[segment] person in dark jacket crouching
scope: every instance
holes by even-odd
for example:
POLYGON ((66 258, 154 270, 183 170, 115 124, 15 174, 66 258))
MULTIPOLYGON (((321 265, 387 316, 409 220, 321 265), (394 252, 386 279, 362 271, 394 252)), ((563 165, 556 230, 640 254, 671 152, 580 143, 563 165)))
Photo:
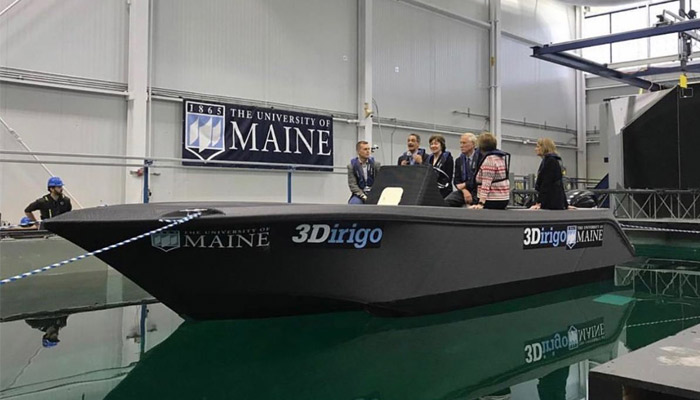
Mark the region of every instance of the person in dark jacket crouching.
POLYGON ((530 208, 532 209, 566 210, 568 206, 563 185, 563 176, 561 162, 561 158, 556 151, 556 146, 550 138, 539 138, 535 150, 538 156, 543 157, 538 170, 535 186, 537 193, 537 203, 530 208))

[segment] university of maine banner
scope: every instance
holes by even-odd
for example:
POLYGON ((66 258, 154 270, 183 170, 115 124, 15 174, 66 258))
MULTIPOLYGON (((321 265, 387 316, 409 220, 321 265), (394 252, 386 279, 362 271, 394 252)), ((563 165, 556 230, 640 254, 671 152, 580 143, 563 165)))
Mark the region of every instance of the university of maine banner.
POLYGON ((302 113, 269 108, 184 100, 184 124, 182 148, 182 158, 192 161, 183 161, 184 165, 211 165, 238 167, 252 167, 245 164, 224 164, 208 163, 208 161, 234 161, 271 163, 283 165, 253 166, 260 168, 283 168, 287 164, 302 165, 304 169, 329 170, 333 164, 333 121, 331 116, 302 113))

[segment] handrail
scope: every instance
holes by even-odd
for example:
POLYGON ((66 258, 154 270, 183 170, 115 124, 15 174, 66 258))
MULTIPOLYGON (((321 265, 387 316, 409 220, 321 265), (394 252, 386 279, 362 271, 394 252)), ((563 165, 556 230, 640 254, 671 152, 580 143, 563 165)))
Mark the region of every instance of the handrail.
MULTIPOLYGON (((700 218, 700 188, 680 189, 661 189, 586 189, 597 197, 596 201, 599 206, 605 205, 612 210, 615 217, 625 219, 647 219, 652 220, 661 219, 695 220, 700 218)), ((516 189, 511 191, 511 200, 514 205, 522 205, 537 192, 532 189, 516 189)))

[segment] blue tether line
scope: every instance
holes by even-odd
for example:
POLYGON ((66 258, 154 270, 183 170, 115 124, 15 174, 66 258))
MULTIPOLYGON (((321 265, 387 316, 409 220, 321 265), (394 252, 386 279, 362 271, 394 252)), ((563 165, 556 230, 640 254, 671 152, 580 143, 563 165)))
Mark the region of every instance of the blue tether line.
POLYGON ((199 211, 180 219, 173 221, 167 225, 125 240, 102 248, 91 252, 40 268, 18 275, 8 278, 0 280, 0 285, 6 284, 56 268, 108 251, 124 245, 147 237, 180 224, 185 223, 201 216, 203 212, 199 211))

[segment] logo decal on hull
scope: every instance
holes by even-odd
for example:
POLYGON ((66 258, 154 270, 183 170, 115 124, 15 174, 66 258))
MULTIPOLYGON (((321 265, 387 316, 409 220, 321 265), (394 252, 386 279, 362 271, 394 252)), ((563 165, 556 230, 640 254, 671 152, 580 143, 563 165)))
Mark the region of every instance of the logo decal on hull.
POLYGON ((330 248, 353 248, 357 249, 372 248, 379 248, 383 235, 383 228, 361 223, 333 223, 331 224, 301 224, 296 226, 295 233, 291 239, 294 244, 299 245, 330 248))
POLYGON ((559 247, 569 249, 574 249, 590 247, 600 247, 603 243, 603 236, 604 228, 601 223, 596 225, 560 225, 548 226, 528 227, 524 228, 523 235, 523 249, 554 248, 559 247))
POLYGON ((151 242, 152 246, 161 250, 167 252, 174 250, 180 247, 180 233, 177 231, 164 231, 159 233, 158 233, 151 236, 151 242))
POLYGON ((166 252, 180 248, 217 249, 246 249, 269 248, 270 244, 270 231, 269 227, 263 227, 261 228, 248 228, 215 230, 197 230, 180 232, 176 231, 166 231, 152 236, 152 246, 166 252))

